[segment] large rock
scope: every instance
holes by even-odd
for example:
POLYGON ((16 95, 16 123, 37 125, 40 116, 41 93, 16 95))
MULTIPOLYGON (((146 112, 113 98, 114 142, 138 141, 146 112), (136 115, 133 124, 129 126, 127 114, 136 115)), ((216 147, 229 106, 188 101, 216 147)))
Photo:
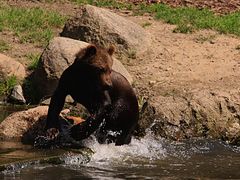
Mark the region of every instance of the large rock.
POLYGON ((11 76, 15 76, 19 79, 24 79, 26 77, 26 73, 25 69, 23 65, 12 58, 9 57, 2 54, 0 54, 0 77, 4 78, 4 79, 11 76))
MULTIPOLYGON (((41 97, 48 96, 52 95, 52 94, 56 88, 57 85, 60 77, 63 72, 66 68, 72 64, 75 58, 75 54, 81 49, 89 45, 88 43, 68 38, 61 37, 57 37, 50 41, 50 42, 48 46, 44 51, 40 59, 39 65, 36 71, 35 72, 34 79, 36 83, 38 86, 38 90, 40 94, 41 97)), ((131 84, 133 80, 128 72, 121 63, 121 62, 114 58, 113 65, 113 69, 120 73, 127 78, 131 84)))
POLYGON ((113 44, 117 46, 118 50, 122 51, 126 53, 133 53, 133 52, 138 54, 145 51, 149 45, 149 36, 142 27, 106 9, 95 7, 90 5, 86 5, 78 12, 76 16, 71 19, 66 23, 61 36, 68 37, 79 40, 102 45, 113 44))
MULTIPOLYGON (((5 119, 0 123, 0 140, 15 140, 19 141, 20 140, 24 143, 29 144, 33 144, 35 138, 39 135, 44 135, 45 133, 45 129, 46 119, 48 111, 48 106, 40 106, 33 108, 23 111, 16 112, 11 114, 5 119)), ((65 109, 61 111, 59 120, 61 124, 66 121, 62 117, 67 115, 70 111, 69 109, 65 109)))
POLYGON ((40 106, 38 107, 29 109, 29 110, 18 112, 16 112, 8 116, 0 125, 0 139, 5 139, 10 140, 14 139, 15 140, 22 140, 22 138, 29 138, 33 140, 38 133, 43 132, 44 125, 48 109, 48 106, 40 106), (37 130, 39 132, 34 132, 37 130))
POLYGON ((154 111, 150 110, 151 114, 140 120, 140 125, 143 130, 149 127, 153 130, 156 135, 160 135, 162 137, 168 138, 176 140, 186 139, 194 137, 206 137, 225 140, 231 143, 240 145, 240 103, 239 105, 240 95, 238 91, 227 92, 221 91, 197 90, 188 93, 190 94, 171 96, 156 96, 151 98, 150 106, 154 107, 154 111), (151 122, 145 121, 147 117, 151 117, 151 122))

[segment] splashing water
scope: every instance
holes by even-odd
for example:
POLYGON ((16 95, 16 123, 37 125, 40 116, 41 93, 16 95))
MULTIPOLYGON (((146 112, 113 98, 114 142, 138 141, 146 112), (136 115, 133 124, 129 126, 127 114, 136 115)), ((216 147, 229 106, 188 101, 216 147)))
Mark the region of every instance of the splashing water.
POLYGON ((165 157, 165 150, 162 146, 160 138, 154 138, 151 133, 148 133, 143 139, 139 139, 133 138, 132 139, 131 143, 128 145, 117 146, 116 147, 114 143, 108 144, 99 144, 94 137, 92 140, 85 141, 85 145, 91 149, 95 152, 92 158, 91 157, 91 162, 116 162, 116 160, 122 161, 126 161, 133 158, 136 160, 137 159, 146 159, 150 160, 161 159, 165 157))

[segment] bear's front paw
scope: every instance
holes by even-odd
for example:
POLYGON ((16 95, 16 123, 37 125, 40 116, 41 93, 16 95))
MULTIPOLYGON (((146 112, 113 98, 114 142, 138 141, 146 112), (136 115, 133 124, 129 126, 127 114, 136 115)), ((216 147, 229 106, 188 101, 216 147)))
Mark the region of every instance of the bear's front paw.
POLYGON ((47 130, 46 134, 46 138, 49 140, 53 140, 57 138, 60 132, 59 131, 57 128, 51 128, 47 130))
POLYGON ((34 147, 39 148, 50 148, 56 146, 57 146, 57 141, 58 143, 57 138, 58 138, 60 133, 58 129, 54 128, 49 128, 51 129, 48 129, 45 136, 40 136, 36 137, 34 143, 34 147))

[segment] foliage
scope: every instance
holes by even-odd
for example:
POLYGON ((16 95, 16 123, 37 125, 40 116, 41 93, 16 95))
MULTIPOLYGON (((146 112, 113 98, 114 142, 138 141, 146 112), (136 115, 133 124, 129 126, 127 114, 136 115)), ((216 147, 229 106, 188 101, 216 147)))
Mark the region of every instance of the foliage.
POLYGON ((146 22, 142 24, 142 27, 145 28, 152 25, 150 22, 146 22))
POLYGON ((37 67, 39 62, 40 56, 40 54, 36 54, 30 53, 31 54, 27 54, 26 56, 29 61, 28 70, 35 70, 37 67))
POLYGON ((13 88, 17 83, 18 82, 16 76, 11 76, 5 79, 1 79, 0 82, 0 96, 5 95, 6 95, 6 96, 10 94, 10 93, 13 88))

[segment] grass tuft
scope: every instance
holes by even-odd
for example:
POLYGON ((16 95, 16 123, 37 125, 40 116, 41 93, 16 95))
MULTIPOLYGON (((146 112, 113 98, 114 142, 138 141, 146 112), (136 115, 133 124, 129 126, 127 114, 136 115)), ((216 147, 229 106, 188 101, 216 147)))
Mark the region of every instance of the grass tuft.
POLYGON ((71 1, 81 5, 88 4, 100 7, 107 7, 119 9, 123 9, 132 10, 134 5, 131 3, 120 2, 115 0, 71 0, 71 1))
POLYGON ((182 24, 180 24, 175 28, 174 28, 173 32, 176 33, 185 33, 185 34, 194 32, 194 27, 190 24, 180 23, 182 24))
POLYGON ((18 82, 16 76, 11 76, 7 78, 6 79, 0 80, 0 96, 6 95, 7 97, 11 92, 11 91, 18 82))
POLYGON ((40 54, 29 53, 31 54, 27 54, 26 56, 29 61, 29 64, 27 69, 30 70, 35 70, 37 67, 39 62, 40 56, 40 54))
POLYGON ((152 25, 150 22, 146 22, 142 24, 142 27, 145 28, 152 25))
POLYGON ((10 49, 12 47, 10 45, 3 40, 0 40, 0 53, 1 53, 10 49))
POLYGON ((44 10, 39 8, 21 8, 6 6, 1 6, 0 9, 0 30, 8 30, 14 32, 20 39, 23 42, 37 43, 41 45, 46 45, 48 42, 53 36, 53 27, 61 27, 63 26, 66 19, 66 18, 62 16, 56 12, 44 10))

